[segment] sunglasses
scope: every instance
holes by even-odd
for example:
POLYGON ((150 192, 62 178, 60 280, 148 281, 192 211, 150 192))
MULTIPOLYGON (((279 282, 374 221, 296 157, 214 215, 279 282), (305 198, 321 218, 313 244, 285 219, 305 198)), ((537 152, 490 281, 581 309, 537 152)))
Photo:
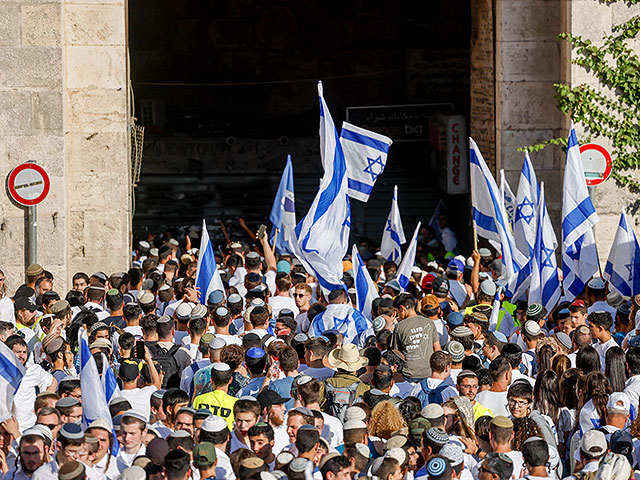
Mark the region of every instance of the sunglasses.
POLYGON ((301 298, 305 296, 307 294, 301 293, 295 293, 294 292, 293 297, 296 297, 301 298))

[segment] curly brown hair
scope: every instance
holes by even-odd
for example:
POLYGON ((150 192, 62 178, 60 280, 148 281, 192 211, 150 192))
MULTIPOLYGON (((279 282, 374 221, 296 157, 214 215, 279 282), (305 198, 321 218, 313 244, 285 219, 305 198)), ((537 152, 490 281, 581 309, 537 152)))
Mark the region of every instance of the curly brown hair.
POLYGON ((244 360, 244 351, 242 347, 238 345, 232 344, 223 347, 220 354, 220 361, 229 365, 232 371, 237 370, 242 364, 244 360))
POLYGON ((512 450, 520 451, 523 443, 529 438, 534 437, 538 437, 543 438, 543 434, 540 428, 536 422, 528 416, 526 417, 514 419, 514 438, 512 441, 512 450))
POLYGON ((390 438, 394 432, 406 427, 408 427, 404 419, 397 409, 389 401, 381 401, 376 405, 372 411, 369 426, 369 435, 378 437, 385 440, 390 438))

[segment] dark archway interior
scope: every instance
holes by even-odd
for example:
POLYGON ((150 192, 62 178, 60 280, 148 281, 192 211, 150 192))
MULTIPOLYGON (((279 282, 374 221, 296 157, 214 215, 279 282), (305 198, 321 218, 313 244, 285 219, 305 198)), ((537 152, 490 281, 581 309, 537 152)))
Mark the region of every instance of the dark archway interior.
MULTIPOLYGON (((204 215, 210 225, 214 242, 222 240, 215 221, 222 218, 230 231, 240 231, 235 218, 244 217, 252 228, 267 220, 287 153, 293 156, 297 217, 302 218, 315 194, 321 172, 317 135, 319 118, 316 82, 323 79, 325 97, 338 128, 346 118, 348 107, 398 105, 397 110, 362 109, 352 112, 349 119, 362 126, 379 127, 394 139, 386 170, 378 181, 368 204, 353 202, 354 234, 368 236, 379 242, 394 184, 399 186, 400 207, 407 237, 418 220, 428 221, 442 193, 436 185, 429 140, 428 114, 436 111, 453 112, 469 117, 469 84, 470 0, 427 1, 373 0, 348 1, 184 0, 165 2, 138 0, 129 3, 129 29, 132 78, 137 118, 146 128, 141 180, 136 192, 134 235, 138 238, 166 227, 186 227, 200 224, 204 215), (421 120, 412 123, 402 119, 405 111, 418 111, 421 120), (384 121, 376 119, 379 111, 387 112, 384 121), (404 107, 437 103, 441 106, 404 107)), ((458 195, 446 198, 450 209, 466 208, 468 196, 458 195)))

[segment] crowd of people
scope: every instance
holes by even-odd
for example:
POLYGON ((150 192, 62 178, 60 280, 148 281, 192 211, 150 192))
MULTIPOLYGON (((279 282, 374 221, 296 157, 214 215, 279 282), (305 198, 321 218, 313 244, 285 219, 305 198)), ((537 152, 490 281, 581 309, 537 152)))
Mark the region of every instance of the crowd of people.
POLYGON ((395 278, 397 265, 380 257, 371 242, 362 241, 358 249, 380 294, 372 303, 366 330, 350 341, 348 333, 356 299, 351 258, 343 261, 345 288, 325 293, 295 257, 274 253, 266 235, 250 243, 231 242, 216 256, 225 288, 205 295, 195 287, 198 257, 188 238, 180 241, 167 234, 137 243, 130 270, 118 273, 74 273, 70 291, 56 294, 56 278, 41 265, 26 268, 26 283, 16 288, 22 279, 0 277, 0 377, 14 379, 10 355, 24 366, 24 373, 0 420, 0 467, 6 480, 148 480, 320 479, 441 480, 625 480, 634 477, 640 458, 640 331, 635 330, 640 301, 609 292, 604 280, 594 277, 579 297, 562 301, 549 313, 541 304, 509 301, 500 288, 500 260, 490 248, 475 249, 469 258, 455 254, 436 241, 424 241, 433 231, 421 232, 409 286, 403 289, 395 278), (117 392, 108 403, 110 418, 88 418, 82 404, 92 397, 81 389, 79 339, 84 333, 100 376, 111 367, 117 379, 117 392), (317 332, 318 319, 333 314, 334 328, 317 332))

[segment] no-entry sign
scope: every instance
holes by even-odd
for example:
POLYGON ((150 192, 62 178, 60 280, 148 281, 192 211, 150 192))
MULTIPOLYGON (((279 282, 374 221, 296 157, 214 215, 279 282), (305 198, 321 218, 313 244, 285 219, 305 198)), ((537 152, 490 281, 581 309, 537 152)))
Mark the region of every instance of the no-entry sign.
POLYGON ((25 206, 32 206, 36 205, 44 200, 49 192, 50 186, 49 176, 43 168, 32 162, 28 162, 15 167, 9 174, 7 181, 7 186, 9 193, 14 200, 18 203, 25 206))
POLYGON ((602 146, 595 144, 585 144, 580 147, 581 156, 587 185, 592 186, 599 185, 610 177, 612 169, 612 161, 609 152, 602 146))

